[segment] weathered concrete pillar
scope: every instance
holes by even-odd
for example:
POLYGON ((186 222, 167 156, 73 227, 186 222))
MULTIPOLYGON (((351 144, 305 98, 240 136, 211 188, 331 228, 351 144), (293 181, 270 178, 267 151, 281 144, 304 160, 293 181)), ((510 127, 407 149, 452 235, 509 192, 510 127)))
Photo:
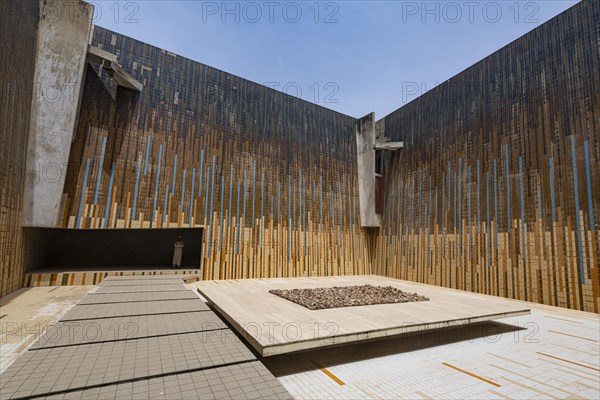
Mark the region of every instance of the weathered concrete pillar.
POLYGON ((92 24, 93 6, 82 1, 64 0, 40 0, 40 18, 38 28, 34 88, 35 92, 32 101, 27 159, 27 178, 25 184, 23 226, 36 227, 56 227, 58 223, 62 196, 65 182, 67 165, 73 136, 76 126, 84 75, 89 36, 92 24))
POLYGON ((358 173, 359 194, 361 225, 364 227, 380 227, 380 216, 376 214, 375 199, 375 151, 374 147, 375 133, 375 113, 371 113, 357 121, 356 130, 357 151, 358 173))

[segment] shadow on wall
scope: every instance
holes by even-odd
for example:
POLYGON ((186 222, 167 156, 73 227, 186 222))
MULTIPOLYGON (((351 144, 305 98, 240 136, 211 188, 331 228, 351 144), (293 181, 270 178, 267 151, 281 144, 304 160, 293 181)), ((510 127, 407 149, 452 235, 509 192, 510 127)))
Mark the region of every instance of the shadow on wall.
POLYGON ((35 228, 25 228, 26 242, 26 271, 50 269, 55 270, 63 270, 67 268, 75 268, 80 269, 104 267, 171 267, 173 255, 173 245, 180 234, 185 244, 182 260, 182 267, 200 268, 202 250, 203 228, 163 229, 125 229, 91 230, 35 228))

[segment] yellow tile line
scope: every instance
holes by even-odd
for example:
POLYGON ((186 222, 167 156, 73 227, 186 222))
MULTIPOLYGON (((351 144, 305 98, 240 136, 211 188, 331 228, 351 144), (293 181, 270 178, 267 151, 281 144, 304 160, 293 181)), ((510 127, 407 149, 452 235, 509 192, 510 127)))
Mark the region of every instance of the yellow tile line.
POLYGON ((529 365, 522 363, 516 361, 499 355, 489 352, 487 354, 498 358, 503 360, 511 362, 516 364, 527 368, 531 368, 529 365))
POLYGON ((550 343, 550 345, 552 345, 570 350, 579 352, 597 357, 598 356, 598 352, 588 352, 583 350, 570 347, 562 345, 555 343, 550 343))
MULTIPOLYGON (((544 386, 551 388, 551 389, 560 391, 570 396, 575 396, 575 393, 569 391, 553 385, 549 383, 545 383, 530 376, 521 374, 511 370, 492 364, 491 365, 492 367, 497 368, 506 372, 510 374, 513 374, 523 378, 523 382, 528 380, 533 382, 537 385, 535 387, 544 386)), ((508 377, 502 377, 505 379, 508 377)))
POLYGON ((490 380, 460 368, 444 362, 445 363, 441 363, 446 366, 456 370, 470 376, 480 380, 496 387, 501 387, 501 385, 490 380))
POLYGON ((550 394, 545 391, 541 390, 537 388, 514 380, 507 377, 503 377, 502 379, 503 379, 514 385, 519 386, 531 391, 539 394, 543 396, 546 396, 553 399, 557 399, 557 400, 561 398, 550 394))
POLYGON ((544 315, 544 317, 554 319, 565 321, 578 324, 583 324, 583 322, 575 321, 570 320, 556 317, 548 316, 549 315, 544 315))
POLYGON ((554 356, 539 352, 535 352, 538 354, 548 357, 552 358, 569 363, 593 370, 598 371, 600 372, 600 369, 598 368, 583 364, 582 364, 564 359, 554 356))
POLYGON ((568 368, 570 374, 575 375, 584 379, 587 379, 596 382, 598 381, 597 376, 598 374, 577 368, 572 367, 561 362, 562 363, 555 362, 551 360, 544 359, 542 360, 546 362, 560 367, 568 368), (590 374, 589 376, 576 374, 573 372, 577 372, 581 374, 590 374))
POLYGON ((494 395, 494 396, 503 398, 508 400, 512 400, 512 398, 500 392, 496 391, 492 389, 493 390, 489 390, 489 393, 494 395))
POLYGON ((547 330, 550 332, 552 332, 558 334, 564 335, 581 339, 597 343, 599 341, 592 339, 586 338, 574 335, 561 332, 552 330, 547 330))
POLYGON ((429 400, 433 400, 433 397, 430 396, 421 391, 416 391, 415 393, 420 396, 424 399, 429 400))
POLYGON ((332 373, 330 371, 323 367, 315 361, 311 360, 312 363, 330 378, 340 385, 341 386, 345 385, 345 383, 332 373))

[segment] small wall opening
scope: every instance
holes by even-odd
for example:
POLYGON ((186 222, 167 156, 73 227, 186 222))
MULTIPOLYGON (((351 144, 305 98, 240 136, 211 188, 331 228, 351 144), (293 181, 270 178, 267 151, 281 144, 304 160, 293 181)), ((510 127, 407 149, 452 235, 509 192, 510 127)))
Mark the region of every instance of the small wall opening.
POLYGON ((25 250, 25 258, 26 272, 41 272, 84 271, 88 270, 101 271, 105 270, 158 269, 172 268, 173 246, 180 234, 185 244, 181 268, 200 268, 202 248, 203 228, 161 229, 106 229, 98 230, 34 228, 24 228, 26 241, 25 250))

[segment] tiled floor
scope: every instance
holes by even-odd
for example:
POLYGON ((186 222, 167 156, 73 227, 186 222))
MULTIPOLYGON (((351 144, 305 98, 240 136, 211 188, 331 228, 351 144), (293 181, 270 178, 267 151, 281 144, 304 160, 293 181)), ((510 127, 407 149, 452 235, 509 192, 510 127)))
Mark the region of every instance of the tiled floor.
POLYGON ((206 311, 210 308, 203 302, 197 299, 173 300, 156 301, 125 303, 103 304, 97 304, 91 305, 87 304, 75 306, 60 319, 64 321, 85 320, 115 317, 133 316, 159 314, 168 314, 189 312, 202 311, 206 311))
POLYGON ((58 322, 48 332, 29 348, 34 349, 69 346, 84 344, 111 342, 117 340, 137 339, 186 333, 203 332, 226 329, 227 327, 218 316, 211 312, 197 312, 193 313, 158 314, 129 317, 119 317, 77 322, 70 321, 64 322, 58 322))
POLYGON ((197 298, 197 295, 191 291, 187 290, 186 291, 178 290, 179 291, 155 292, 120 293, 92 293, 95 295, 83 298, 79 304, 97 304, 144 302, 153 301, 172 300, 193 299, 197 298))
POLYGON ((181 284, 181 279, 167 277, 155 279, 155 278, 148 279, 136 277, 131 277, 123 279, 117 279, 110 277, 109 279, 105 279, 102 283, 99 284, 99 287, 111 287, 120 286, 135 285, 139 284, 148 285, 150 284, 154 286, 167 285, 177 285, 181 284))
POLYGON ((130 340, 35 350, 30 350, 17 359, 2 375, 0 386, 3 397, 12 395, 16 398, 46 394, 87 387, 162 376, 179 372, 185 372, 255 360, 254 355, 230 331, 220 332, 211 331, 158 337, 136 340, 130 340))
MULTIPOLYGON (((53 397, 62 398, 187 398, 191 396, 205 398, 262 398, 291 399, 290 395, 270 372, 263 367, 252 352, 197 295, 195 299, 173 300, 151 299, 129 303, 125 295, 122 302, 90 304, 90 298, 102 300, 99 294, 90 294, 84 304, 77 304, 45 332, 42 338, 13 362, 0 376, 0 399, 17 399, 53 397)), ((169 279, 163 284, 155 279, 130 281, 138 288, 172 287, 175 292, 195 293, 180 280, 178 284, 169 279)), ((97 289, 96 293, 104 292, 115 287, 123 287, 121 279, 106 279, 97 289)), ((152 291, 135 292, 144 295, 152 291)))
MULTIPOLYGON (((235 337, 218 335, 224 326, 213 327, 211 319, 198 318, 204 311, 174 314, 159 314, 77 321, 56 322, 70 307, 89 291, 91 287, 29 288, 0 302, 2 319, 1 353, 4 367, 27 348, 38 334, 33 324, 49 324, 55 329, 63 324, 74 324, 72 342, 40 343, 44 348, 25 352, 43 355, 43 364, 54 366, 33 371, 25 391, 40 391, 49 385, 63 387, 81 383, 92 368, 99 373, 87 377, 86 386, 96 379, 125 379, 129 381, 53 395, 49 398, 124 398, 128 399, 157 398, 166 399, 273 398, 286 396, 284 388, 296 399, 344 398, 348 399, 437 398, 592 399, 600 399, 600 320, 599 315, 508 300, 501 300, 532 309, 531 315, 510 318, 456 329, 292 355, 270 357, 231 365, 169 375, 162 371, 176 370, 185 363, 220 363, 224 358, 215 354, 203 356, 201 349, 226 343, 230 357, 237 353, 244 360, 246 354, 235 337), (62 364, 52 355, 59 349, 73 356, 67 364, 62 364), (129 377, 158 372, 159 364, 161 376, 132 382, 129 377), (115 329, 128 322, 137 322, 141 328, 134 332, 115 329), (71 380, 50 378, 63 371, 71 371, 71 380), (162 342, 168 336, 181 337, 173 345, 162 342), (19 324, 28 322, 11 335, 6 330, 19 324), (18 348, 14 343, 16 334, 24 337, 18 348), (86 354, 74 356, 77 348, 87 348, 86 354), (100 356, 100 348, 110 351, 110 357, 100 356), (123 335, 134 340, 122 341, 123 335)), ((172 300, 173 292, 138 292, 130 294, 90 294, 105 303, 109 300, 167 302, 172 300)), ((465 299, 479 295, 465 292, 465 299)))
POLYGON ((437 398, 460 399, 466 398, 481 399, 509 398, 514 399, 558 399, 573 398, 600 399, 599 317, 593 314, 531 304, 532 315, 504 319, 500 322, 485 323, 465 328, 328 350, 267 358, 265 364, 296 399, 342 398, 347 399, 365 398, 378 399, 402 398, 421 399, 437 398))
POLYGON ((47 397, 54 400, 63 399, 146 399, 150 398, 170 400, 183 399, 198 399, 207 400, 228 398, 233 399, 262 399, 285 398, 289 396, 278 382, 260 362, 247 363, 192 372, 112 385, 47 397))
POLYGON ((103 286, 98 289, 97 293, 125 293, 148 292, 161 292, 183 290, 187 290, 184 288, 182 288, 180 284, 151 285, 145 286, 140 286, 133 284, 126 285, 103 286))
POLYGON ((46 287, 21 289, 5 297, 0 300, 0 374, 4 371, 9 365, 33 343, 37 340, 46 329, 52 329, 54 323, 76 303, 95 287, 93 286, 74 286, 70 287, 46 287))

